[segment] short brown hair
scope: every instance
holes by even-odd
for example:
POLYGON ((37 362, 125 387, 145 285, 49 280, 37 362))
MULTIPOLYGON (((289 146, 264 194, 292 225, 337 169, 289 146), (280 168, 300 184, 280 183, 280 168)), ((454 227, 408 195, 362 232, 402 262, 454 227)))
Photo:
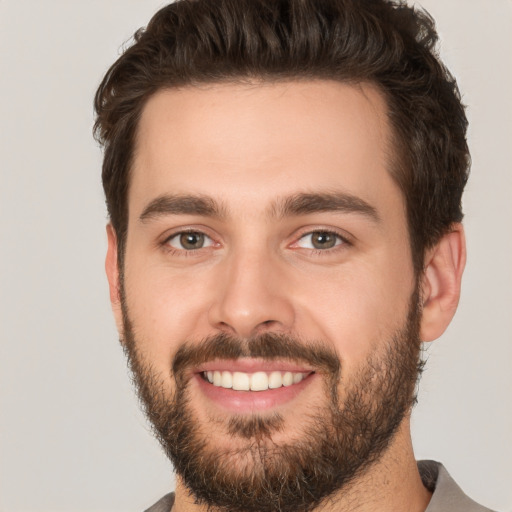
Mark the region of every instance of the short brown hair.
POLYGON ((146 101, 159 89, 206 83, 264 80, 325 79, 352 83, 367 82, 375 84, 386 97, 396 153, 392 158, 391 173, 405 196, 413 260, 416 271, 421 271, 425 250, 435 244, 455 223, 462 221, 461 196, 468 177, 470 159, 466 140, 467 120, 455 80, 439 59, 436 52, 437 36, 432 18, 424 11, 419 11, 399 1, 373 0, 178 0, 157 12, 146 28, 135 32, 134 42, 108 70, 95 95, 96 122, 94 135, 104 147, 103 182, 110 219, 118 237, 120 263, 124 254, 128 217, 127 195, 138 121, 146 101))

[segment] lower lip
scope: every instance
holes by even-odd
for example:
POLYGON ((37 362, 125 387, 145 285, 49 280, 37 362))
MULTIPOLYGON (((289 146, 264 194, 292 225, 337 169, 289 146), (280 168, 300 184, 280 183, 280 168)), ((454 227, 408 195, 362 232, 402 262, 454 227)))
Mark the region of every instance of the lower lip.
POLYGON ((245 413, 264 411, 286 404, 291 401, 315 380, 316 374, 310 374, 300 382, 289 386, 285 386, 275 389, 269 389, 265 391, 238 391, 217 386, 215 386, 207 381, 199 374, 195 374, 194 378, 198 385, 200 390, 206 397, 219 406, 232 412, 245 413))

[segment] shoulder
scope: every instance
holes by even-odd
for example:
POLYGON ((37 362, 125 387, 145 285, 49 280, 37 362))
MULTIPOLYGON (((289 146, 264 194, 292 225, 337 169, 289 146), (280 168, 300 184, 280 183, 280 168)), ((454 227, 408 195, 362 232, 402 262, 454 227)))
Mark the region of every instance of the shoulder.
POLYGON ((418 467, 424 486, 433 493, 430 503, 425 512, 492 512, 491 510, 478 504, 467 496, 449 474, 441 463, 427 460, 418 462, 418 467))
POLYGON ((144 512, 171 512, 174 502, 174 493, 169 493, 162 498, 157 502, 144 512))

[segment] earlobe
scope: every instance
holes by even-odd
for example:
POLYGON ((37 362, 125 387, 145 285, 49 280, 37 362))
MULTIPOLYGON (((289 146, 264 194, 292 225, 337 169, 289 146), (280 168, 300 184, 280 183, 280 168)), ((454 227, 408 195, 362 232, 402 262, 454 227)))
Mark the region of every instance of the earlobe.
POLYGON ((422 280, 422 302, 423 310, 420 333, 422 341, 432 341, 438 338, 445 331, 453 317, 457 308, 460 295, 461 280, 466 260, 466 249, 464 231, 461 224, 454 224, 450 232, 444 235, 438 243, 426 254, 425 268, 422 280))
POLYGON ((105 263, 105 268, 109 285, 110 298, 112 309, 118 331, 122 339, 123 335, 123 328, 121 304, 121 300, 120 283, 118 261, 118 246, 116 233, 112 225, 108 224, 106 228, 107 234, 108 245, 105 263))

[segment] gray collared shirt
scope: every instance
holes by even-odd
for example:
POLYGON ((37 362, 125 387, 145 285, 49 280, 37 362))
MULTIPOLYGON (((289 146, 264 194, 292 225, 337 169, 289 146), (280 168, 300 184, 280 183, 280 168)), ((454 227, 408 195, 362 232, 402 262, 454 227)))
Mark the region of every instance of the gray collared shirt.
MULTIPOLYGON (((434 461, 418 461, 418 467, 424 486, 433 493, 431 500, 425 512, 492 512, 491 510, 480 505, 469 498, 460 488, 451 477, 442 464, 434 461)), ((174 493, 169 493, 144 512, 171 512, 174 502, 174 493)))
POLYGON ((424 486, 433 493, 429 504, 425 512, 492 512, 491 510, 478 504, 469 498, 460 488, 449 474, 442 464, 434 461, 418 461, 418 467, 424 486))

